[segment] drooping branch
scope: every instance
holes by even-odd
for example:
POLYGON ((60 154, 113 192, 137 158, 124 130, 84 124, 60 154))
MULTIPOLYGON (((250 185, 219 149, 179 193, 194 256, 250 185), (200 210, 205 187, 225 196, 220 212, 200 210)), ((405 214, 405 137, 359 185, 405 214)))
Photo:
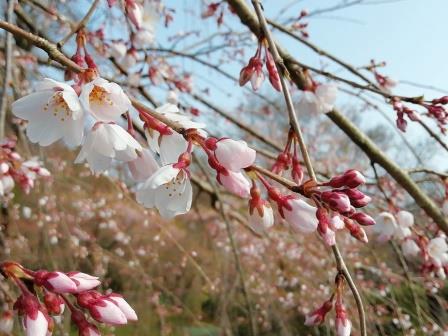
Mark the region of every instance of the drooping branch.
MULTIPOLYGON (((395 163, 369 138, 355 125, 351 121, 336 110, 334 110, 326 114, 353 142, 359 146, 370 159, 380 165, 395 179, 397 183, 407 191, 416 202, 439 227, 443 231, 448 234, 448 221, 437 206, 409 176, 408 174, 395 163)), ((227 0, 241 20, 243 24, 249 27, 254 34, 260 37, 260 28, 257 18, 253 12, 243 0, 227 0)), ((306 78, 296 60, 285 50, 278 46, 279 53, 283 60, 285 65, 289 72, 294 83, 301 89, 306 88, 306 78)))
MULTIPOLYGON (((284 65, 283 60, 280 55, 275 42, 272 37, 270 30, 268 29, 266 20, 264 16, 260 0, 252 0, 259 23, 264 35, 268 42, 269 47, 277 67, 280 77, 282 92, 283 92, 288 110, 288 114, 292 129, 293 129, 297 137, 300 149, 307 168, 308 174, 313 181, 318 183, 314 170, 301 130, 301 129, 288 86, 288 84, 283 74, 285 69, 283 69, 284 65)), ((336 261, 336 266, 339 273, 342 273, 350 288, 355 299, 358 311, 361 336, 367 336, 366 325, 365 312, 361 296, 353 280, 336 243, 331 247, 336 261)))

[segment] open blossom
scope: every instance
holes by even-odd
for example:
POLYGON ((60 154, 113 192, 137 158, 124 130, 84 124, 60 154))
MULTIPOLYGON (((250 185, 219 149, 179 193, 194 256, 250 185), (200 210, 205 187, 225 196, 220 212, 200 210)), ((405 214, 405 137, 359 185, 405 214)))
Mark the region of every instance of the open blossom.
POLYGON ((411 228, 414 223, 414 216, 409 212, 403 210, 398 212, 396 216, 388 212, 383 212, 379 214, 378 218, 374 227, 374 232, 378 234, 378 240, 382 242, 395 238, 402 240, 408 237, 412 234, 411 228))
POLYGON ((315 232, 318 226, 318 221, 316 217, 316 208, 308 204, 304 201, 298 198, 292 198, 285 201, 287 202, 283 210, 284 218, 293 229, 300 232, 307 233, 315 232))
POLYGON ((142 149, 141 145, 125 130, 121 127, 115 124, 109 124, 98 122, 93 127, 87 135, 86 139, 74 163, 80 163, 86 160, 93 172, 102 172, 110 168, 113 159, 120 161, 127 162, 134 160, 138 157, 137 151, 141 151, 142 149))
POLYGON ((391 213, 387 212, 383 212, 381 213, 380 213, 376 220, 376 224, 373 228, 373 231, 378 234, 378 241, 383 242, 390 240, 395 234, 396 233, 397 225, 396 221, 394 217, 391 213))
POLYGON ((154 35, 158 17, 154 3, 151 1, 145 1, 143 7, 142 19, 141 22, 140 27, 134 35, 133 38, 133 45, 138 48, 142 48, 146 47, 151 44, 154 40, 154 35))
POLYGON ((404 239, 407 237, 411 236, 412 233, 411 228, 414 224, 414 218, 413 214, 407 211, 402 210, 398 212, 396 216, 397 220, 397 226, 395 236, 398 239, 404 239))
POLYGON ((166 218, 170 218, 188 212, 190 209, 192 201, 192 188, 188 172, 184 169, 178 168, 176 164, 169 164, 160 168, 145 182, 139 186, 136 195, 137 201, 146 207, 150 208, 154 207, 158 209, 161 216, 166 218))
POLYGON ((419 254, 421 250, 420 248, 414 240, 410 239, 407 239, 402 242, 401 247, 403 255, 407 258, 414 257, 418 255, 418 252, 419 254))
POLYGON ((171 121, 179 124, 182 128, 187 129, 201 129, 205 127, 205 124, 193 121, 192 121, 190 116, 181 112, 177 106, 171 103, 167 103, 155 109, 157 113, 167 118, 171 121))
POLYGON ((80 272, 69 272, 71 273, 67 273, 68 277, 75 283, 76 287, 76 288, 75 292, 78 293, 93 289, 94 288, 98 287, 101 283, 99 280, 99 278, 91 275, 80 272))
POLYGON ((31 142, 40 144, 42 146, 47 146, 61 139, 69 146, 79 146, 83 138, 84 120, 84 113, 77 95, 75 91, 70 85, 47 78, 37 84, 37 92, 31 94, 21 98, 12 104, 12 111, 15 116, 27 120, 26 133, 31 142))
POLYGON ((307 111, 308 113, 315 114, 326 113, 330 112, 333 108, 337 95, 337 87, 333 84, 321 84, 316 88, 315 92, 310 91, 306 91, 302 92, 298 105, 298 111, 307 111))
POLYGON ((109 122, 117 121, 121 115, 129 110, 131 103, 129 99, 122 89, 118 84, 110 82, 102 78, 98 77, 92 81, 82 86, 82 90, 80 96, 80 101, 84 109, 93 115, 98 121, 109 122))
POLYGON ((213 150, 216 158, 221 165, 227 169, 236 172, 253 164, 255 160, 256 154, 255 150, 251 149, 246 142, 242 140, 238 141, 228 138, 217 139, 213 138, 208 138, 206 142, 207 147, 211 150, 213 150))
POLYGON ((138 153, 138 157, 134 160, 128 162, 128 166, 131 173, 133 179, 137 182, 142 182, 146 180, 154 174, 157 170, 160 167, 154 157, 154 153, 149 149, 144 148, 141 152, 138 153))
POLYGON ((126 54, 127 50, 127 48, 124 42, 120 41, 114 41, 109 47, 108 51, 109 51, 111 57, 112 57, 118 61, 122 59, 126 54))
POLYGON ((432 261, 435 266, 440 267, 448 264, 448 245, 445 237, 438 237, 431 239, 427 247, 427 251, 432 261))

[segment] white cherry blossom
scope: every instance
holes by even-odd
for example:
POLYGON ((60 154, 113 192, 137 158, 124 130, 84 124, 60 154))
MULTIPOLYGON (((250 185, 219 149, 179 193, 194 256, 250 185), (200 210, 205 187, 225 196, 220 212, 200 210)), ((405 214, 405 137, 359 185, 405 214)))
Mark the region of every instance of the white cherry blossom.
POLYGON ((79 163, 87 161, 92 171, 97 172, 103 172, 110 168, 113 160, 128 162, 137 159, 138 156, 137 151, 141 151, 142 149, 141 145, 126 131, 121 127, 115 124, 97 122, 87 135, 86 139, 74 163, 79 163))
POLYGON ((176 165, 171 164, 163 166, 159 169, 145 182, 139 186, 136 195, 137 201, 147 208, 157 208, 161 216, 165 218, 171 218, 177 215, 183 214, 189 211, 192 203, 192 186, 188 174, 184 169, 175 167, 176 165))
POLYGON ((84 124, 84 113, 77 95, 75 91, 70 85, 47 78, 37 84, 37 91, 19 99, 12 104, 12 111, 15 116, 27 120, 26 133, 31 142, 40 144, 42 146, 47 146, 61 139, 69 146, 77 146, 81 144, 83 136, 84 124))
POLYGON ((118 84, 110 82, 102 78, 98 77, 92 81, 84 85, 83 85, 80 96, 80 101, 84 109, 90 113, 99 121, 110 122, 117 121, 122 114, 128 111, 131 106, 131 102, 120 86, 118 84))
POLYGON ((333 84, 321 84, 316 88, 315 92, 310 91, 306 91, 302 92, 299 100, 298 107, 299 112, 302 111, 306 111, 309 113, 314 114, 327 113, 332 110, 337 97, 337 86, 333 84))
POLYGON ((383 242, 390 240, 396 233, 397 229, 397 223, 395 217, 391 213, 387 212, 383 212, 379 214, 376 220, 376 224, 373 226, 373 230, 378 236, 378 241, 383 242))

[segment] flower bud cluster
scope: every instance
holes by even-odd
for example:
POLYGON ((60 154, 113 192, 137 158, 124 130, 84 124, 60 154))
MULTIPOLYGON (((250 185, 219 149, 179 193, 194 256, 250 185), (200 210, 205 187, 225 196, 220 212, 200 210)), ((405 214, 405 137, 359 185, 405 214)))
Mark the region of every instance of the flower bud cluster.
MULTIPOLYGON (((0 265, 0 272, 7 278, 13 280, 20 290, 21 294, 14 303, 14 309, 22 319, 22 323, 26 336, 45 336, 51 334, 54 328, 54 321, 52 317, 61 316, 67 305, 71 313, 72 320, 78 328, 80 336, 99 336, 100 332, 96 326, 88 321, 86 313, 99 322, 111 325, 122 325, 130 321, 137 321, 136 313, 121 295, 113 293, 103 294, 93 290, 101 284, 98 278, 81 272, 71 272, 67 273, 46 270, 32 271, 15 262, 5 262, 0 265), (69 300, 70 295, 76 300, 77 307, 69 300)), ((11 323, 6 323, 1 328, 12 328, 11 323)))

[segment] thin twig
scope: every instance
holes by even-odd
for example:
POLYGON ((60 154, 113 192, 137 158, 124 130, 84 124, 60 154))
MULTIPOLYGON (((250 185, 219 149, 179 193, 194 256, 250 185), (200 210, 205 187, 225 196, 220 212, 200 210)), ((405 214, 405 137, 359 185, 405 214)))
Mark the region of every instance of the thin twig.
MULTIPOLYGON (((280 77, 282 89, 285 99, 291 126, 297 136, 300 149, 309 175, 313 180, 317 182, 317 179, 307 149, 301 130, 300 126, 294 107, 286 79, 282 74, 285 72, 285 66, 281 57, 277 49, 276 43, 273 39, 262 10, 260 0, 251 0, 254 7, 262 30, 268 42, 269 47, 277 67, 280 77)), ((365 313, 361 297, 357 288, 346 266, 343 258, 336 244, 331 247, 336 261, 336 265, 339 272, 342 272, 350 288, 355 299, 359 315, 360 331, 362 336, 366 336, 367 334, 366 328, 365 313)))
MULTIPOLYGON (((5 45, 5 61, 4 76, 0 109, 0 140, 4 139, 5 133, 5 127, 6 117, 8 102, 8 89, 11 83, 12 77, 12 48, 13 50, 12 41, 12 35, 10 32, 6 32, 5 45)), ((12 22, 12 18, 14 7, 15 0, 8 0, 8 5, 6 14, 6 18, 8 22, 12 22)))
POLYGON ((57 43, 57 46, 60 48, 75 34, 85 26, 89 23, 88 22, 95 11, 97 6, 98 5, 100 0, 94 0, 94 1, 86 14, 71 30, 64 38, 57 43))

